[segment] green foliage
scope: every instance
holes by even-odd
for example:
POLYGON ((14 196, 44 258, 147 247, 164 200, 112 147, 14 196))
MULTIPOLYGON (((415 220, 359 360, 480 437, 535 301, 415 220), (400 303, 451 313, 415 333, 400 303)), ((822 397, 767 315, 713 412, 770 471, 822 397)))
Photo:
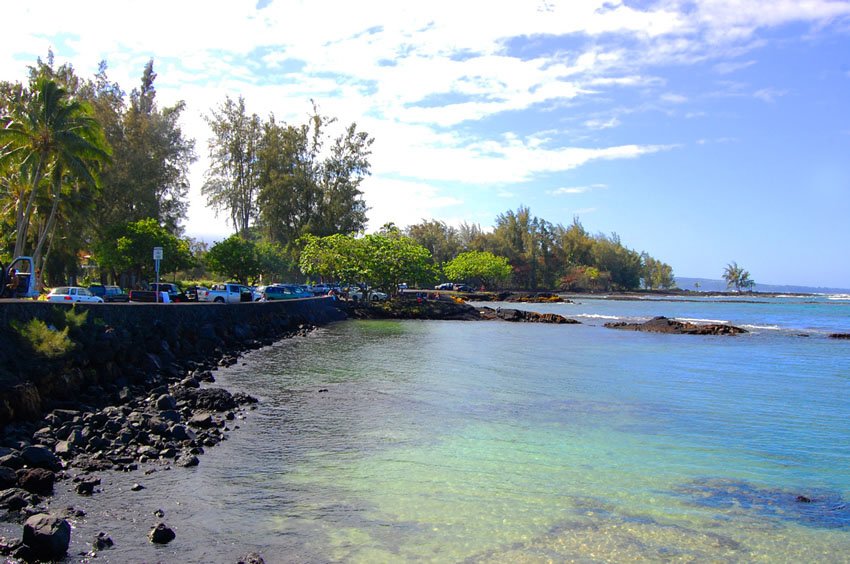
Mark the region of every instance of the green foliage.
POLYGON ((16 233, 13 255, 32 254, 38 267, 42 266, 42 254, 49 246, 62 213, 69 206, 60 206, 73 193, 83 188, 97 190, 99 168, 109 160, 110 150, 98 121, 93 118, 91 107, 80 99, 76 99, 48 72, 34 72, 27 92, 21 94, 14 104, 4 103, 5 115, 0 119, 4 126, 0 130, 0 167, 7 173, 14 171, 17 189, 11 192, 12 201, 6 203, 14 210, 14 221, 16 233))
POLYGON ((394 227, 380 233, 367 235, 362 238, 337 234, 324 237, 306 236, 299 264, 304 275, 311 277, 316 276, 328 281, 363 282, 390 293, 395 293, 400 282, 423 283, 434 279, 430 252, 410 238, 404 236, 394 227))
POLYGON ((751 291, 755 285, 755 283, 750 277, 750 273, 742 267, 739 267, 735 261, 733 261, 726 266, 724 270, 723 277, 727 284, 727 288, 733 288, 738 292, 743 288, 751 291))
POLYGON ((366 224, 366 206, 359 186, 370 173, 369 157, 373 140, 366 132, 358 131, 355 123, 350 124, 341 134, 331 140, 327 131, 337 120, 320 114, 314 105, 314 113, 307 124, 296 126, 276 122, 272 116, 264 125, 264 132, 258 159, 260 174, 258 199, 260 224, 264 234, 268 239, 291 249, 303 235, 310 234, 319 237, 340 233, 353 233, 362 231, 366 224))
POLYGON ((14 319, 11 323, 13 329, 18 335, 24 344, 35 354, 44 358, 53 359, 61 357, 74 349, 75 345, 68 335, 69 327, 59 330, 49 327, 44 321, 37 319, 32 319, 24 324, 14 319))
POLYGON ((160 272, 172 272, 192 266, 193 261, 188 241, 179 239, 157 223, 155 219, 149 218, 115 227, 109 231, 109 236, 96 247, 95 256, 100 266, 119 272, 132 272, 147 280, 153 280, 155 276, 155 267, 152 255, 154 247, 163 247, 163 259, 160 266, 160 272))
POLYGON ((86 323, 88 318, 88 310, 85 310, 77 312, 75 307, 68 308, 63 312, 64 316, 65 329, 69 329, 73 332, 79 331, 86 323))
POLYGON ((424 220, 420 223, 406 228, 406 235, 428 250, 431 254, 434 265, 440 265, 453 259, 461 250, 461 243, 457 229, 448 225, 444 222, 433 220, 428 221, 424 220))
POLYGON ((366 269, 366 280, 373 286, 383 290, 388 293, 396 293, 399 283, 404 282, 418 284, 430 281, 434 278, 430 252, 410 238, 402 235, 397 230, 386 234, 374 234, 366 235, 362 240, 366 269))
POLYGON ((471 251, 460 254, 443 266, 443 272, 450 280, 470 282, 477 286, 482 285, 488 288, 493 288, 510 277, 512 270, 507 258, 495 255, 489 252, 471 251))
POLYGON ((675 287, 675 281, 673 274, 672 267, 650 256, 646 252, 641 255, 643 265, 642 270, 642 278, 644 287, 648 289, 669 289, 675 287))
POLYGON ((244 239, 237 233, 228 238, 213 245, 206 255, 206 261, 209 269, 222 275, 231 280, 236 280, 246 285, 249 280, 254 281, 258 279, 261 273, 261 263, 256 244, 251 241, 244 239))
POLYGON ((324 237, 317 237, 309 235, 303 239, 304 245, 300 256, 299 265, 302 273, 309 277, 318 277, 323 280, 351 282, 362 280, 367 272, 363 246, 360 241, 351 236, 339 234, 324 237))

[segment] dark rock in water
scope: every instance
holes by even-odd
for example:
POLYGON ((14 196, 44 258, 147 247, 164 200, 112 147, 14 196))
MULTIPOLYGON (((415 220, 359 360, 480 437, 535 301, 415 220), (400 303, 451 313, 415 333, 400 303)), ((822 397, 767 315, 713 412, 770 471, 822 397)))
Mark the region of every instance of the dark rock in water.
POLYGON ((159 518, 163 518, 165 514, 163 510, 162 509, 158 509, 154 511, 153 514, 159 518))
POLYGON ((43 513, 34 515, 27 519, 24 525, 22 541, 28 550, 29 559, 53 561, 62 559, 67 552, 71 537, 71 525, 64 519, 43 513))
POLYGON ((820 490, 810 492, 805 495, 781 489, 765 488, 741 481, 721 479, 704 479, 688 484, 677 489, 678 493, 686 497, 695 505, 735 512, 753 513, 759 516, 794 522, 809 527, 850 530, 850 504, 842 498, 840 493, 820 490))
POLYGON ((140 491, 147 488, 142 485, 138 483, 134 483, 130 488, 130 490, 136 492, 136 491, 140 491))
POLYGON ((28 446, 21 451, 21 457, 28 466, 36 468, 44 468, 50 470, 58 470, 62 467, 59 458, 48 448, 43 446, 35 445, 33 446, 28 446))
POLYGON ((238 564, 265 564, 264 560, 260 554, 253 552, 247 554, 239 559, 238 564))
POLYGON ((20 487, 29 492, 41 495, 51 495, 53 492, 53 488, 55 480, 55 475, 52 471, 42 468, 32 468, 28 469, 23 469, 18 471, 18 483, 20 487))
POLYGON ((730 325, 720 324, 696 324, 670 319, 660 316, 643 323, 634 323, 622 322, 606 323, 604 326, 608 328, 658 333, 677 334, 708 335, 736 335, 749 332, 744 329, 730 325))
POLYGON ((176 534, 173 530, 163 523, 158 523, 148 534, 149 541, 155 544, 167 544, 176 538, 176 534))
POLYGON ((88 477, 77 478, 74 480, 78 482, 74 489, 80 495, 88 496, 93 494, 96 486, 100 485, 101 481, 99 478, 87 476, 88 477))
POLYGON ((211 414, 202 412, 194 415, 189 419, 188 424, 192 427, 203 429, 208 429, 214 427, 216 424, 211 414))
POLYGON ((850 333, 834 333, 829 335, 829 338, 835 339, 846 340, 850 340, 850 333))
POLYGON ((577 320, 567 318, 558 314, 550 313, 542 314, 537 312, 507 308, 499 308, 495 309, 487 307, 483 307, 479 311, 481 318, 487 320, 493 320, 498 319, 510 322, 529 322, 544 323, 567 324, 580 324, 577 320))
POLYGON ((178 400, 186 401, 193 409, 219 412, 228 411, 237 407, 236 403, 231 393, 226 390, 219 388, 196 389, 190 388, 184 388, 175 392, 175 395, 178 400))
POLYGON ((114 544, 113 540, 104 532, 99 532, 92 544, 92 546, 95 551, 99 551, 113 546, 114 544))

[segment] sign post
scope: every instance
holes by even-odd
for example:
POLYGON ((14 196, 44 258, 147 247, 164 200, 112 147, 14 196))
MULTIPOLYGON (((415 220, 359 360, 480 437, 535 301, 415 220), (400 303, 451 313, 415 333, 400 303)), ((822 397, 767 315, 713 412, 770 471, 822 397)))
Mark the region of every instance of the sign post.
POLYGON ((153 247, 153 258, 155 263, 156 279, 156 285, 155 300, 158 304, 160 300, 159 288, 160 289, 159 281, 160 267, 160 262, 163 257, 163 247, 153 247))

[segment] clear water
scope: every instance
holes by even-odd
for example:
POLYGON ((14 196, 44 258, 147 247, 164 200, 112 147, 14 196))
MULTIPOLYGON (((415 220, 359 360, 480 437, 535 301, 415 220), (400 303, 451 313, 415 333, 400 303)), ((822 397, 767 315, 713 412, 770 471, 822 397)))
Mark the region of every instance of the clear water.
POLYGON ((198 468, 106 477, 102 492, 90 500, 65 493, 53 503, 86 508, 90 516, 75 522, 75 549, 109 524, 116 547, 100 553, 97 561, 233 562, 248 550, 260 551, 268 562, 422 562, 850 561, 850 342, 825 338, 828 332, 850 332, 850 303, 831 300, 778 299, 762 302, 582 300, 579 304, 528 305, 529 309, 558 312, 585 321, 582 325, 513 324, 497 322, 350 321, 252 353, 217 375, 220 384, 257 395, 262 401, 225 443, 207 451, 198 468), (600 325, 610 319, 644 319, 655 315, 732 322, 755 330, 740 337, 677 336, 614 331, 600 325), (154 547, 143 540, 160 507, 178 538, 167 547, 154 547), (139 493, 126 490, 135 480, 148 487, 139 493))

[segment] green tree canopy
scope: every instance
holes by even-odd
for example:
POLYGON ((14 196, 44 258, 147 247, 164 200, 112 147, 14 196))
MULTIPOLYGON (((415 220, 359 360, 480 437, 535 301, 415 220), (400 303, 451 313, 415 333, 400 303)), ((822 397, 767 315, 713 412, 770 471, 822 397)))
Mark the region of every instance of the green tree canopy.
POLYGON ((259 278, 262 272, 262 262, 255 243, 242 237, 238 234, 234 234, 226 239, 214 244, 207 253, 205 259, 209 269, 230 279, 246 284, 250 281, 254 282, 259 278))
POLYGON ((489 252, 469 251, 460 254, 443 266, 443 272, 450 280, 468 282, 490 288, 496 287, 502 282, 510 277, 512 270, 507 258, 495 255, 489 252))
POLYGON ((163 259, 160 264, 161 272, 173 272, 193 266, 193 259, 189 249, 189 241, 178 238, 152 218, 148 218, 114 227, 110 231, 110 237, 105 239, 95 249, 95 258, 100 266, 111 270, 117 275, 124 273, 133 274, 139 280, 153 280, 155 276, 153 253, 154 247, 163 247, 163 259))

